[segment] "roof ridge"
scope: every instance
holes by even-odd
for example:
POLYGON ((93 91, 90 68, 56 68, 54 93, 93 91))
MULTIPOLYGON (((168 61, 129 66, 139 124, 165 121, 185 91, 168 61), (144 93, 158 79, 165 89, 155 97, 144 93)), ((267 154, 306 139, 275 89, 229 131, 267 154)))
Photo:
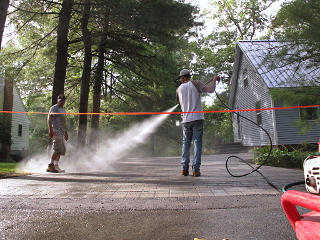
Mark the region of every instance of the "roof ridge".
POLYGON ((276 56, 276 52, 283 47, 281 42, 272 40, 245 40, 243 41, 238 41, 237 45, 243 53, 248 59, 266 84, 269 88, 278 87, 295 87, 304 85, 308 86, 314 82, 314 78, 320 76, 320 66, 314 66, 306 67, 310 63, 306 60, 303 64, 299 64, 299 68, 297 68, 297 62, 286 61, 285 57, 284 59, 279 58, 275 61, 265 61, 268 55, 269 57, 276 56))
POLYGON ((262 40, 239 40, 236 42, 281 42, 279 40, 273 39, 266 39, 262 40))

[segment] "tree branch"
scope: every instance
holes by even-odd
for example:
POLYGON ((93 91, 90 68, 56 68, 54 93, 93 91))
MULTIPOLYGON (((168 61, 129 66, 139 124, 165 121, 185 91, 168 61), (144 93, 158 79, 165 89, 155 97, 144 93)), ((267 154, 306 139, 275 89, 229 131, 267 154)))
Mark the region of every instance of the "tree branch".
POLYGON ((42 15, 49 15, 53 14, 57 15, 60 13, 56 12, 37 12, 24 9, 21 8, 13 5, 14 4, 10 4, 10 7, 12 7, 17 10, 23 12, 31 14, 42 15))

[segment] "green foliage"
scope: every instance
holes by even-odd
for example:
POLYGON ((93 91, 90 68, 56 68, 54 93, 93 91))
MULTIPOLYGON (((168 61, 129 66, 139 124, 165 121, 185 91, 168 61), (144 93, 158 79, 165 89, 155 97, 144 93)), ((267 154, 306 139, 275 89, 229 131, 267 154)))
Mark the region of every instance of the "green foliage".
POLYGON ((8 162, 0 162, 0 173, 11 173, 15 172, 17 167, 18 163, 8 162))
MULTIPOLYGON (((124 87, 119 89, 119 85, 113 87, 119 97, 123 97, 122 89, 128 90, 126 86, 134 85, 134 90, 148 96, 158 92, 152 90, 154 82, 150 81, 150 76, 162 73, 164 50, 179 50, 185 43, 186 32, 192 34, 190 29, 198 24, 194 20, 195 8, 188 4, 171 0, 167 1, 160 0, 156 1, 147 1, 119 0, 107 1, 96 0, 91 2, 92 6, 91 18, 88 26, 93 37, 93 53, 95 54, 102 37, 106 51, 106 64, 107 78, 109 73, 108 68, 112 66, 114 77, 116 74, 119 79, 125 78, 124 87), (149 89, 140 91, 140 88, 148 84, 150 85, 149 89), (107 22, 107 29, 104 28, 104 22, 107 22), (126 73, 130 78, 123 77, 126 73)), ((56 48, 55 43, 58 14, 62 4, 49 1, 35 1, 23 0, 13 4, 14 13, 9 14, 9 20, 18 30, 19 47, 15 46, 8 47, 2 56, 9 63, 4 67, 14 66, 18 74, 13 74, 16 82, 23 94, 30 91, 40 92, 51 88, 56 48)), ((66 95, 70 94, 74 101, 78 101, 79 89, 82 68, 83 52, 83 45, 81 41, 79 21, 82 6, 80 1, 75 1, 74 12, 71 20, 69 36, 70 41, 69 52, 69 61, 66 84, 66 95)), ((109 79, 105 79, 107 88, 111 85, 109 79)), ((93 64, 93 74, 96 68, 93 64)), ((96 63, 95 56, 92 64, 96 63)), ((162 85, 160 80, 157 85, 162 85)))
POLYGON ((221 0, 217 1, 212 1, 213 11, 208 14, 218 23, 210 35, 198 39, 191 43, 188 58, 195 60, 190 68, 196 73, 201 76, 212 72, 219 73, 223 78, 223 82, 228 86, 231 81, 233 62, 234 64, 235 50, 235 45, 238 40, 249 40, 257 38, 258 34, 262 32, 267 28, 269 21, 263 11, 269 7, 272 1, 260 0, 221 0))
POLYGON ((128 37, 131 37, 131 42, 137 39, 142 40, 146 43, 157 43, 166 46, 172 46, 176 47, 183 35, 189 31, 191 27, 196 26, 193 15, 197 10, 192 6, 179 1, 167 0, 166 1, 160 0, 147 0, 143 1, 121 0, 115 0, 113 1, 109 1, 109 7, 111 8, 112 16, 112 21, 114 21, 115 25, 109 27, 116 27, 118 31, 121 30, 126 33, 128 37))
POLYGON ((220 0, 215 2, 212 4, 219 9, 213 14, 213 18, 219 18, 219 27, 223 27, 227 31, 236 33, 239 39, 253 39, 256 35, 259 30, 264 30, 268 21, 267 16, 262 12, 267 9, 272 1, 262 0, 220 0))
MULTIPOLYGON (((316 152, 305 151, 307 150, 303 145, 299 148, 290 150, 288 148, 284 147, 278 147, 273 149, 269 158, 266 163, 266 165, 279 167, 292 168, 297 168, 302 169, 303 167, 303 163, 306 157, 311 154, 315 156, 316 152)), ((256 164, 261 164, 266 158, 269 152, 269 147, 262 147, 254 150, 254 160, 256 164)))
MULTIPOLYGON (((46 121, 47 119, 47 115, 39 114, 29 114, 30 123, 29 136, 29 147, 28 151, 31 153, 35 153, 42 152, 46 149, 49 141, 48 132, 46 121)), ((40 112, 48 112, 51 104, 51 97, 49 93, 38 94, 30 95, 25 98, 26 102, 25 106, 29 111, 40 112)))
MULTIPOLYGON (((297 63, 302 64, 306 64, 309 66, 319 66, 320 32, 320 2, 317 0, 295 0, 286 2, 281 8, 276 17, 272 23, 272 28, 277 39, 282 39, 285 41, 289 41, 293 43, 291 49, 296 49, 297 54, 290 53, 297 63), (304 49, 297 49, 297 45, 304 49), (301 52, 305 53, 302 56, 301 52)), ((319 78, 317 80, 319 84, 319 78)))
POLYGON ((301 88, 283 89, 279 88, 277 89, 273 89, 271 90, 271 94, 275 102, 281 103, 284 106, 292 106, 301 105, 299 106, 313 105, 318 102, 320 101, 319 91, 319 87, 309 87, 307 88, 303 87, 299 87, 301 88))
POLYGON ((310 1, 302 0, 296 0, 285 3, 281 8, 273 22, 273 26, 279 28, 277 33, 281 36, 285 36, 291 39, 302 39, 309 40, 310 43, 316 44, 320 42, 320 31, 319 27, 320 17, 320 2, 317 0, 308 0, 310 1))
MULTIPOLYGON (((146 1, 124 0, 113 0, 109 1, 93 0, 88 27, 93 37, 92 48, 93 55, 92 68, 92 78, 95 74, 97 63, 97 55, 98 47, 102 44, 105 49, 105 62, 101 101, 101 112, 164 111, 175 104, 175 96, 177 68, 182 50, 187 44, 187 38, 194 33, 192 28, 200 24, 195 21, 198 9, 181 1, 168 0, 146 1)), ((7 19, 16 29, 18 42, 11 42, 3 48, 0 57, 0 63, 20 90, 28 111, 36 111, 45 112, 49 111, 56 54, 56 38, 59 13, 61 9, 61 2, 57 2, 37 0, 24 0, 12 3, 12 10, 7 19)), ((80 25, 82 2, 75 0, 69 31, 69 48, 68 65, 65 86, 65 93, 67 97, 65 108, 68 112, 79 112, 80 85, 84 53, 80 25)), ((48 141, 45 115, 30 115, 31 124, 30 135, 31 152, 40 151, 46 147, 48 141)), ((101 118, 100 125, 102 131, 117 132, 137 121, 141 121, 141 117, 135 116, 106 116, 101 118)), ((156 136, 156 141, 165 142, 166 132, 170 133, 168 137, 176 141, 173 129, 177 128, 168 123, 162 126, 156 136)), ((78 117, 68 115, 69 123, 77 123, 78 117)), ((89 96, 89 112, 92 108, 92 92, 89 96)))
MULTIPOLYGON (((204 149, 215 149, 215 144, 219 144, 233 142, 233 136, 232 121, 230 113, 226 112, 222 112, 218 113, 209 113, 205 115, 205 126, 204 130, 203 143, 204 149)), ((203 106, 204 111, 216 111, 227 110, 217 98, 212 106, 203 106)), ((219 93, 219 97, 226 103, 228 97, 227 92, 219 93)))

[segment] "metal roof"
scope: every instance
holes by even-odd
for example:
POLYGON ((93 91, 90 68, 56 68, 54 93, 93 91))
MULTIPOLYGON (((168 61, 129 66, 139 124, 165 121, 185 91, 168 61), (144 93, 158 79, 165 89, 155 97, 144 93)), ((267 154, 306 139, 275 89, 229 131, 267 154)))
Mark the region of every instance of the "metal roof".
POLYGON ((252 41, 238 41, 237 44, 245 55, 246 55, 263 79, 269 88, 292 87, 310 86, 315 84, 319 86, 320 66, 314 63, 308 58, 303 61, 296 61, 302 56, 306 56, 306 52, 304 47, 300 45, 272 40, 256 40, 252 41))

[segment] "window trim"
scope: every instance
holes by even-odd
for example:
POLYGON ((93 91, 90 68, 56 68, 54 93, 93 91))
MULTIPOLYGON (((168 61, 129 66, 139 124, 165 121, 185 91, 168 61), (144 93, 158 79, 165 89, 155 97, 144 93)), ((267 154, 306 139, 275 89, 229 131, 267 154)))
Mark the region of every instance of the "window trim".
POLYGON ((20 124, 18 126, 18 136, 21 137, 22 137, 23 131, 23 126, 24 125, 20 124))
POLYGON ((242 139, 241 132, 241 124, 240 115, 238 114, 236 114, 237 127, 238 129, 237 128, 238 132, 237 130, 238 138, 238 139, 242 139))
POLYGON ((246 68, 245 68, 242 73, 242 78, 244 87, 247 88, 249 84, 248 81, 248 73, 246 68))
MULTIPOLYGON (((263 125, 262 112, 261 110, 256 110, 257 125, 261 126, 263 125)), ((256 109, 261 109, 261 101, 257 101, 256 104, 256 109)))

